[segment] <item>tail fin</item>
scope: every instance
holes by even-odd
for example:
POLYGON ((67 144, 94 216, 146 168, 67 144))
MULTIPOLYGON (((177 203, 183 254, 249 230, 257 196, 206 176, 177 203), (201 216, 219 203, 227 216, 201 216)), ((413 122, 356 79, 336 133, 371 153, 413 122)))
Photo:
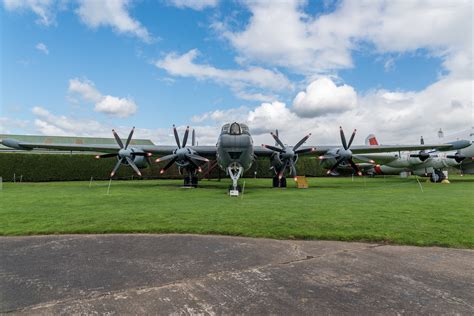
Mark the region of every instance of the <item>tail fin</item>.
POLYGON ((379 144, 374 134, 369 134, 366 139, 365 142, 365 144, 371 146, 375 146, 379 145, 379 144))

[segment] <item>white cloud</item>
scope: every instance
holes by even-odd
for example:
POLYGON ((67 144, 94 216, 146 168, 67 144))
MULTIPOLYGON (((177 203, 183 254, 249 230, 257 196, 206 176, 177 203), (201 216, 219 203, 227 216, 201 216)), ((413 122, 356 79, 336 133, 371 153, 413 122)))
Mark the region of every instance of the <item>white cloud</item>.
POLYGON ((355 108, 357 104, 357 97, 356 93, 352 87, 347 85, 337 86, 330 78, 321 78, 312 82, 305 90, 298 93, 293 102, 294 111, 301 117, 312 117, 320 115, 324 115, 330 113, 337 113, 349 110, 355 108))
POLYGON ((200 11, 206 8, 216 7, 219 1, 220 0, 168 0, 167 2, 171 5, 172 5, 179 8, 188 8, 200 11))
MULTIPOLYGON (((431 136, 435 136, 440 127, 447 131, 457 131, 473 125, 473 119, 472 114, 474 110, 472 95, 474 88, 474 81, 450 77, 446 77, 420 91, 402 91, 374 90, 362 95, 357 95, 351 86, 347 86, 352 103, 356 97, 358 102, 336 113, 331 111, 323 116, 301 116, 294 107, 288 107, 282 102, 263 103, 253 109, 239 108, 213 111, 205 114, 205 119, 210 125, 213 120, 217 126, 235 119, 248 124, 253 135, 255 143, 273 143, 268 133, 278 128, 284 142, 291 144, 296 142, 309 132, 314 135, 307 143, 316 145, 330 144, 339 146, 340 142, 338 127, 342 125, 347 135, 355 128, 359 129, 354 144, 362 144, 365 136, 374 132, 382 143, 394 143, 416 144, 421 134, 427 139, 431 136), (240 115, 232 117, 233 112, 240 115)), ((304 96, 310 102, 314 101, 311 96, 313 87, 311 83, 306 89, 304 96)), ((340 97, 335 93, 334 100, 340 97)), ((314 97, 318 102, 320 97, 314 97)))
POLYGON ((69 80, 69 85, 68 90, 70 93, 74 93, 78 94, 87 101, 96 103, 100 101, 102 97, 101 93, 96 89, 94 84, 91 80, 74 78, 69 80))
POLYGON ((202 80, 210 80, 230 86, 237 96, 241 96, 245 99, 250 99, 263 98, 263 94, 245 92, 245 88, 256 88, 267 89, 273 91, 281 91, 285 89, 292 89, 292 85, 286 76, 275 70, 270 70, 259 67, 249 67, 244 70, 220 69, 207 64, 199 64, 194 61, 200 52, 196 49, 193 49, 182 55, 171 53, 167 55, 162 59, 155 62, 155 67, 166 70, 170 75, 185 77, 191 77, 202 80))
POLYGON ((35 128, 42 134, 46 135, 65 136, 69 135, 88 136, 95 136, 110 135, 110 129, 108 129, 98 122, 93 120, 82 120, 73 118, 69 118, 63 115, 55 115, 51 113, 46 109, 42 107, 37 106, 32 109, 32 113, 36 116, 34 123, 35 128))
POLYGON ((19 130, 23 131, 28 130, 30 126, 30 122, 26 120, 22 120, 13 118, 4 117, 0 117, 0 133, 9 134, 17 132, 19 130))
POLYGON ((128 8, 130 1, 128 0, 102 0, 98 1, 94 0, 79 0, 79 7, 76 11, 83 23, 92 28, 97 28, 101 26, 111 26, 117 33, 135 36, 146 42, 152 42, 152 37, 146 28, 142 26, 140 22, 134 19, 129 15, 128 8))
MULTIPOLYGON (((28 124, 31 129, 31 133, 35 134, 39 133, 44 135, 67 136, 73 136, 105 137, 109 138, 113 137, 111 131, 113 127, 122 138, 127 137, 131 129, 131 126, 111 126, 92 119, 86 119, 73 116, 57 115, 42 107, 38 106, 32 109, 32 112, 35 117, 32 124, 29 122, 21 122, 21 126, 28 124)), ((151 129, 136 127, 134 135, 134 139, 151 139, 155 144, 166 145, 174 145, 175 142, 171 127, 151 129)), ((200 145, 215 144, 219 133, 219 127, 213 126, 200 126, 196 128, 196 137, 200 145)), ((186 126, 178 126, 177 128, 181 137, 183 136, 186 126)), ((0 117, 0 123, 13 121, 8 118, 0 117)), ((9 130, 0 128, 0 132, 8 132, 9 130)))
POLYGON ((128 98, 119 98, 109 95, 105 95, 101 101, 97 103, 95 107, 95 111, 120 117, 127 117, 136 112, 137 108, 136 104, 132 99, 128 98))
POLYGON ((10 11, 14 11, 18 10, 21 11, 30 10, 38 16, 36 23, 43 25, 48 26, 54 23, 55 16, 53 7, 54 1, 52 0, 4 0, 4 5, 6 9, 10 11))
POLYGON ((74 78, 74 79, 69 80, 69 86, 68 91, 73 94, 78 94, 83 99, 89 102, 95 103, 95 111, 122 118, 135 114, 138 108, 135 102, 130 97, 123 98, 107 95, 102 95, 96 88, 92 81, 85 79, 74 78))
POLYGON ((465 66, 472 65, 472 1, 467 0, 451 1, 343 1, 337 4, 336 9, 329 13, 315 16, 305 13, 306 2, 296 0, 292 1, 248 1, 246 4, 252 15, 248 23, 243 30, 233 31, 228 27, 219 23, 215 24, 240 54, 240 59, 252 62, 257 61, 271 65, 285 67, 295 72, 304 74, 323 73, 353 66, 351 51, 359 48, 361 43, 366 42, 375 45, 375 53, 394 52, 408 52, 423 48, 446 60, 445 67, 451 71, 461 67, 452 67, 451 59, 456 58, 465 66))
POLYGON ((217 110, 204 113, 200 115, 196 115, 191 118, 191 121, 195 123, 201 123, 207 121, 213 121, 222 124, 233 121, 238 121, 238 122, 246 120, 249 109, 246 107, 241 107, 237 108, 233 108, 225 110, 217 110))
POLYGON ((41 42, 40 42, 34 47, 38 50, 47 55, 49 55, 49 50, 47 46, 45 44, 41 42))

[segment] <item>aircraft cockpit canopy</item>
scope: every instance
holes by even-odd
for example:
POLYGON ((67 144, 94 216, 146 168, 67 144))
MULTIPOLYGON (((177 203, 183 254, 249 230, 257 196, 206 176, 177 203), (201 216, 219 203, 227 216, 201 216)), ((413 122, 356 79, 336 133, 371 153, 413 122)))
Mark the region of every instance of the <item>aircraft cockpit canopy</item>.
POLYGON ((246 124, 234 122, 234 123, 229 124, 225 124, 222 128, 222 133, 233 135, 238 135, 245 134, 249 135, 249 129, 247 125, 246 124))

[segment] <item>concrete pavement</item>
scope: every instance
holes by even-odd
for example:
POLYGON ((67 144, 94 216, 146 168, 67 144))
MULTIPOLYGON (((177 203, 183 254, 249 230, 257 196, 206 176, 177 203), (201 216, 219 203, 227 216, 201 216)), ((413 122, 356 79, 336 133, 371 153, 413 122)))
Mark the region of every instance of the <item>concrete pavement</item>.
POLYGON ((92 314, 96 313, 127 314, 282 314, 291 315, 314 314, 474 314, 474 251, 468 250, 400 246, 324 241, 288 241, 219 236, 175 235, 70 235, 0 238, 0 313, 26 314, 92 314))

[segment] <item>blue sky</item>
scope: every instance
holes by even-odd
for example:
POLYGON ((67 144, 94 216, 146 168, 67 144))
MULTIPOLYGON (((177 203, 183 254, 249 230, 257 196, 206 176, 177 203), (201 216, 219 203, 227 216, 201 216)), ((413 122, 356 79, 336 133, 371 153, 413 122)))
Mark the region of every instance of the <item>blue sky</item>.
POLYGON ((444 9, 439 1, 427 2, 407 1, 373 2, 356 4, 344 1, 311 1, 294 3, 288 0, 280 3, 206 0, 184 2, 179 0, 147 1, 73 1, 5 0, 1 7, 1 93, 0 132, 37 134, 86 135, 107 136, 112 126, 125 131, 132 126, 138 126, 140 136, 166 142, 171 124, 196 126, 204 142, 212 143, 221 124, 228 120, 246 121, 263 138, 272 128, 281 128, 292 141, 308 131, 318 134, 321 142, 337 141, 337 128, 340 124, 367 132, 375 132, 390 141, 417 139, 419 133, 427 135, 440 128, 454 131, 472 125, 472 70, 472 47, 472 4, 468 1, 455 1, 444 9), (414 28, 413 23, 429 24, 435 21, 441 26, 414 28), (451 121, 433 111, 451 114, 451 121), (420 127, 419 120, 430 122, 420 127), (450 92, 440 95, 439 89, 450 92))

